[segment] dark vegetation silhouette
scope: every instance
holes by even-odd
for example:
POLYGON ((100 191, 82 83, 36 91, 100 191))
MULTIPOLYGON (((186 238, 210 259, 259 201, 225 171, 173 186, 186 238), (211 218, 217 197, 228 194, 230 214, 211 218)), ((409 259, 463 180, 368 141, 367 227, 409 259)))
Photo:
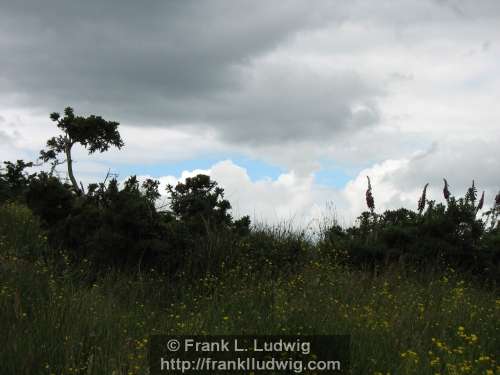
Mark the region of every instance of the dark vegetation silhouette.
POLYGON ((47 232, 48 245, 52 249, 64 249, 76 260, 90 260, 96 273, 115 267, 137 271, 153 267, 171 278, 183 276, 195 279, 210 273, 216 273, 225 267, 244 266, 257 271, 264 262, 278 273, 293 272, 307 262, 318 257, 334 258, 353 267, 384 267, 395 263, 420 269, 453 266, 489 281, 499 280, 500 271, 500 192, 490 210, 478 215, 484 204, 484 191, 479 200, 474 181, 463 198, 456 198, 451 194, 448 182, 444 180, 444 204, 427 198, 427 183, 414 211, 403 208, 376 213, 372 185, 369 177, 366 195, 367 211, 361 213, 355 226, 343 228, 336 224, 324 229, 319 239, 314 241, 303 232, 295 232, 286 228, 269 228, 252 226, 248 216, 235 220, 230 213, 231 205, 224 197, 224 190, 207 175, 197 175, 168 188, 169 202, 167 210, 157 204, 161 195, 158 181, 150 179, 140 182, 134 175, 122 183, 108 175, 103 182, 90 184, 86 189, 76 180, 73 169, 72 148, 77 143, 92 153, 105 151, 113 146, 119 148, 125 146, 118 130, 119 123, 105 120, 99 116, 77 117, 69 106, 64 112, 64 118, 54 112, 50 117, 63 134, 47 140, 47 149, 40 152, 40 162, 50 163, 50 170, 34 173, 26 172, 35 163, 19 160, 15 162, 5 161, 0 174, 0 204, 15 204, 26 207, 36 215, 47 232), (55 167, 66 163, 69 182, 55 176, 55 167))
POLYGON ((362 213, 358 219, 358 225, 345 230, 335 225, 326 231, 324 240, 332 247, 337 246, 349 255, 348 262, 353 265, 386 265, 396 263, 422 268, 431 265, 448 265, 482 275, 482 277, 498 279, 500 274, 500 229, 498 220, 500 216, 500 192, 496 197, 492 208, 478 218, 478 214, 484 205, 484 191, 479 201, 474 181, 463 198, 456 198, 450 193, 448 183, 445 178, 443 192, 446 204, 427 199, 427 189, 429 184, 425 185, 417 205, 417 212, 402 208, 386 211, 380 214, 375 212, 375 206, 370 179, 366 194, 366 202, 369 210, 362 213))
POLYGON ((78 184, 74 175, 73 170, 72 148, 75 144, 79 144, 86 148, 90 155, 97 151, 102 152, 107 151, 112 145, 120 149, 124 144, 117 129, 119 124, 118 122, 104 120, 102 117, 93 115, 88 117, 76 116, 71 106, 64 109, 64 117, 61 118, 60 114, 56 112, 52 113, 50 117, 56 124, 63 134, 56 137, 50 138, 47 142, 47 150, 41 150, 39 158, 45 162, 50 162, 52 166, 52 172, 58 164, 66 163, 67 167, 68 176, 74 190, 79 195, 85 192, 82 183, 78 184), (64 155, 65 159, 59 159, 60 154, 64 155))

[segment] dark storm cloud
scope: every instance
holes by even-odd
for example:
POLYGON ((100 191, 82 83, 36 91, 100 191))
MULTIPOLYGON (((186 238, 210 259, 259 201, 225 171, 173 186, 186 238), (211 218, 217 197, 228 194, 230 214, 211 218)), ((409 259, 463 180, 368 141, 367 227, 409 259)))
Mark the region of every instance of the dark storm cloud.
POLYGON ((222 97, 219 104, 211 107, 207 117, 219 124, 219 129, 230 139, 236 141, 266 142, 266 140, 278 140, 282 143, 299 139, 319 140, 341 131, 357 130, 376 122, 379 117, 377 106, 369 98, 380 94, 380 90, 368 84, 355 74, 348 71, 331 74, 319 75, 307 69, 296 69, 292 71, 285 65, 273 63, 266 64, 258 69, 259 73, 248 81, 247 88, 228 97, 222 97))
POLYGON ((238 84, 238 78, 231 68, 254 54, 269 48, 283 38, 294 25, 297 14, 284 14, 283 23, 275 23, 260 19, 258 14, 248 17, 248 25, 236 18, 236 7, 206 7, 210 3, 176 2, 148 2, 147 6, 139 2, 105 2, 78 2, 56 1, 34 2, 18 1, 2 7, 2 45, 10 52, 5 57, 2 75, 8 88, 41 94, 45 93, 52 97, 63 96, 75 100, 105 100, 111 102, 158 94, 178 98, 194 96, 201 96, 205 93, 230 88, 238 84), (251 33, 253 26, 259 26, 258 32, 251 33))
POLYGON ((2 2, 0 9, 0 47, 5 52, 0 63, 0 93, 5 106, 13 103, 36 108, 43 112, 61 110, 66 104, 76 107, 77 112, 86 111, 117 117, 120 121, 141 125, 169 126, 185 124, 212 127, 224 140, 241 142, 279 142, 285 139, 314 139, 327 137, 342 129, 355 129, 378 121, 378 111, 374 100, 380 92, 349 70, 323 76, 308 70, 255 62, 301 31, 340 21, 347 15, 346 11, 337 4, 318 2, 312 7, 305 1, 256 2, 252 1, 218 1, 202 2, 190 1, 148 2, 126 1, 114 2, 88 1, 24 1, 2 2))

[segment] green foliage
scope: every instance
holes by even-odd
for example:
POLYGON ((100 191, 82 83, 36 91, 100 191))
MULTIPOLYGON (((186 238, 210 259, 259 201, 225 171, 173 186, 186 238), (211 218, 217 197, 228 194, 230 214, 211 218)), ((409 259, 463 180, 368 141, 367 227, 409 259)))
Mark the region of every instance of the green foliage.
POLYGON ((56 124, 59 129, 64 133, 67 138, 61 143, 61 138, 52 138, 48 142, 49 150, 53 150, 57 153, 63 152, 68 141, 71 144, 78 143, 87 148, 90 154, 97 151, 102 152, 107 151, 111 145, 120 148, 124 145, 123 141, 117 129, 119 123, 117 122, 104 120, 101 116, 92 115, 87 117, 75 116, 73 109, 67 106, 64 111, 65 116, 61 118, 60 114, 55 112, 49 116, 56 124))
POLYGON ((113 179, 107 184, 91 185, 86 196, 76 198, 70 212, 61 222, 56 236, 62 240, 62 246, 71 250, 79 257, 87 257, 102 265, 133 266, 139 266, 144 260, 151 261, 155 253, 167 245, 162 242, 161 223, 161 216, 156 210, 152 197, 157 195, 157 185, 148 180, 141 186, 134 175, 124 183, 124 187, 120 191, 117 180, 113 179))
POLYGON ((236 262, 239 240, 250 234, 250 221, 247 216, 235 221, 229 213, 230 203, 223 199, 223 190, 207 176, 197 176, 172 188, 171 211, 157 211, 156 202, 160 195, 158 181, 147 179, 141 184, 134 175, 120 187, 116 179, 96 184, 89 184, 86 195, 76 195, 70 186, 49 173, 42 172, 28 176, 22 173, 27 163, 18 162, 17 166, 10 164, 3 182, 9 196, 19 195, 46 228, 51 246, 57 249, 67 249, 75 259, 89 259, 101 270, 113 266, 130 268, 138 270, 153 266, 172 275, 181 273, 200 275, 220 269, 221 265, 236 262))
POLYGON ((285 224, 270 226, 262 226, 254 227, 249 235, 242 239, 239 243, 245 264, 257 269, 264 266, 274 274, 285 274, 292 273, 300 269, 302 266, 310 261, 313 255, 313 243, 303 230, 298 232, 285 224))
POLYGON ((242 266, 226 270, 219 275, 208 275, 187 283, 170 284, 155 268, 138 276, 113 269, 89 283, 81 281, 86 275, 85 261, 72 264, 63 252, 59 266, 43 261, 28 262, 4 256, 0 264, 0 361, 3 375, 60 374, 115 375, 148 375, 148 342, 153 334, 174 335, 292 335, 351 334, 351 371, 353 375, 376 374, 424 375, 464 373, 478 375, 498 373, 499 321, 500 311, 497 291, 478 287, 453 270, 437 273, 415 273, 400 269, 375 275, 338 266, 330 262, 310 262, 297 272, 270 278, 267 263, 257 268, 242 266))
POLYGON ((208 232, 215 229, 230 225, 232 221, 232 217, 228 212, 231 208, 230 202, 224 199, 224 192, 222 188, 218 187, 216 182, 211 180, 209 176, 200 174, 186 179, 185 183, 178 183, 175 188, 169 184, 167 189, 170 194, 170 206, 173 213, 178 219, 187 225, 190 225, 192 230, 197 231, 208 232))
POLYGON ((90 155, 97 151, 102 152, 106 151, 112 146, 119 148, 123 147, 124 143, 118 131, 119 122, 107 121, 101 117, 93 115, 87 117, 75 116, 73 109, 71 107, 67 107, 64 112, 65 116, 61 118, 60 114, 55 112, 49 116, 56 124, 63 134, 56 137, 50 138, 47 142, 47 150, 40 150, 40 159, 45 162, 51 162, 52 166, 52 172, 57 165, 66 163, 69 177, 73 188, 77 194, 83 194, 83 187, 78 185, 73 173, 73 163, 71 152, 73 145, 79 144, 86 148, 90 155), (64 154, 65 160, 59 160, 58 157, 60 154, 64 154))
POLYGON ((484 191, 480 198, 474 181, 463 198, 456 199, 450 192, 450 186, 445 178, 443 193, 447 204, 437 203, 427 198, 427 183, 418 201, 416 212, 403 208, 376 213, 371 179, 367 177, 368 186, 365 197, 368 209, 359 216, 357 225, 344 229, 336 224, 323 231, 317 244, 304 235, 282 227, 268 228, 252 227, 248 215, 235 221, 230 213, 231 204, 224 196, 224 190, 208 176, 200 174, 166 189, 170 196, 169 210, 161 211, 156 204, 160 196, 159 181, 149 179, 140 184, 134 175, 120 186, 116 179, 88 185, 86 195, 83 186, 77 182, 73 174, 71 152, 73 145, 79 144, 88 150, 89 154, 106 151, 111 147, 121 148, 124 144, 118 131, 119 123, 105 120, 99 116, 76 116, 72 108, 66 107, 63 118, 58 112, 49 115, 63 134, 47 140, 47 149, 41 151, 41 159, 52 164, 52 171, 29 174, 26 170, 34 165, 19 159, 16 163, 4 162, 5 167, 0 171, 0 203, 10 201, 24 202, 40 220, 47 232, 49 243, 56 249, 66 249, 77 259, 90 259, 100 267, 131 267, 140 270, 153 265, 171 275, 197 276, 221 271, 223 267, 247 264, 257 267, 262 263, 271 264, 276 271, 296 270, 316 256, 328 256, 332 260, 357 265, 379 265, 397 262, 424 267, 435 262, 452 264, 488 277, 498 275, 500 250, 499 241, 500 194, 496 196, 494 206, 484 214, 484 220, 477 216, 484 204, 484 191), (70 185, 53 176, 54 168, 61 163, 66 163, 70 185))
POLYGON ((208 176, 200 174, 191 178, 187 178, 185 183, 178 183, 175 188, 169 185, 166 190, 170 193, 170 208, 169 219, 164 226, 166 237, 168 241, 168 251, 160 253, 161 261, 166 264, 170 273, 174 273, 180 270, 190 275, 197 276, 220 270, 222 265, 232 264, 240 258, 240 239, 250 234, 250 220, 247 216, 235 221, 229 212, 231 208, 230 202, 224 199, 224 190, 208 176))
POLYGON ((28 205, 36 215, 40 217, 47 226, 53 229, 69 216, 76 198, 72 192, 69 185, 62 182, 59 179, 42 171, 32 178, 28 187, 25 193, 25 199, 28 205))
MULTIPOLYGON (((395 210, 388 210, 379 215, 372 210, 374 204, 371 200, 368 205, 370 209, 359 216, 357 226, 344 230, 338 226, 330 228, 325 234, 321 242, 322 246, 339 249, 348 254, 349 262, 356 265, 377 265, 399 262, 409 265, 415 266, 439 263, 450 264, 486 277, 496 279, 499 275, 500 249, 499 242, 498 227, 492 226, 488 229, 485 222, 476 216, 484 202, 484 192, 478 203, 477 199, 477 190, 473 181, 465 197, 457 199, 451 195, 447 181, 445 179, 444 195, 446 199, 446 205, 427 199, 427 183, 418 202, 418 213, 402 208, 395 210)), ((491 217, 498 211, 494 208, 486 213, 491 217)), ((367 192, 371 192, 371 184, 367 192)))
POLYGON ((486 217, 485 221, 485 225, 489 223, 489 230, 492 231, 496 228, 498 231, 500 228, 500 192, 498 192, 495 198, 495 200, 494 204, 491 209, 487 211, 482 215, 486 217))
POLYGON ((4 161, 5 167, 0 169, 0 203, 10 200, 17 200, 22 199, 29 185, 30 181, 34 176, 34 174, 29 174, 24 170, 33 166, 33 163, 25 162, 22 160, 17 160, 15 164, 9 161, 4 161))
POLYGON ((34 215, 29 208, 24 205, 13 202, 0 205, 0 256, 8 255, 28 259, 35 259, 43 257, 47 255, 47 237, 45 231, 41 229, 41 224, 39 218, 34 215))

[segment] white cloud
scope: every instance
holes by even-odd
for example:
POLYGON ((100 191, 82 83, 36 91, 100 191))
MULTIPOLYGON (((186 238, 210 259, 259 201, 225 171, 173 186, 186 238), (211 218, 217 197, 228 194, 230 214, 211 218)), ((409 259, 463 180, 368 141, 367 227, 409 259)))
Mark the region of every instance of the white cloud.
MULTIPOLYGON (((442 160, 443 153, 450 153, 450 159, 456 157, 451 152, 455 145, 446 144, 439 148, 416 153, 406 158, 395 160, 387 160, 363 170, 342 189, 318 185, 314 178, 314 173, 307 176, 301 176, 292 171, 284 173, 275 179, 267 179, 252 181, 245 169, 229 160, 218 162, 207 170, 184 171, 180 176, 164 176, 159 179, 165 187, 167 183, 173 185, 199 173, 208 174, 225 189, 225 196, 232 203, 235 216, 249 215, 255 220, 272 224, 292 221, 295 225, 303 227, 324 219, 326 215, 334 215, 341 225, 351 225, 362 211, 366 210, 365 194, 367 187, 367 175, 371 180, 377 213, 381 213, 388 209, 404 207, 415 210, 424 185, 430 181, 427 198, 442 202, 442 178, 446 177, 452 186, 452 192, 457 196, 462 196, 470 185, 473 175, 469 180, 459 173, 455 174, 450 170, 448 174, 441 176, 441 172, 451 160, 442 160), (419 174, 419 170, 429 173, 419 174), (334 207, 333 213, 328 207, 334 207), (426 170, 422 165, 428 165, 426 170)), ((487 193, 486 198, 492 201, 500 186, 494 186, 495 178, 483 180, 476 178, 476 185, 480 191, 484 189, 487 193)), ((487 201, 486 206, 492 203, 487 201)))
MULTIPOLYGON (((310 224, 312 220, 318 218, 329 197, 329 193, 339 194, 332 189, 325 189, 315 185, 313 176, 300 176, 292 171, 282 174, 275 179, 264 179, 252 181, 245 169, 228 160, 216 163, 209 170, 201 170, 183 171, 181 176, 164 176, 157 178, 160 182, 160 189, 164 195, 167 184, 175 185, 176 183, 200 173, 209 175, 214 180, 225 190, 225 198, 231 202, 233 208, 232 212, 235 217, 240 217, 248 214, 254 221, 272 224, 287 222, 291 222, 298 227, 310 224)), ((152 177, 148 176, 139 176, 141 180, 152 177)))

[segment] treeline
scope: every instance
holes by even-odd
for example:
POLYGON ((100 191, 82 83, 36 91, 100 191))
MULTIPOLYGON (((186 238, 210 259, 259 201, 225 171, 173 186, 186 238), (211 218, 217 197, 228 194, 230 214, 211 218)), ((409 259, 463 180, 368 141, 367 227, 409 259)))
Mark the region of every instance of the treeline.
POLYGON ((453 266, 490 280, 498 280, 500 276, 500 192, 491 209, 480 215, 484 202, 484 193, 479 199, 474 182, 463 199, 451 195, 446 179, 443 193, 447 204, 438 203, 427 198, 427 184, 417 205, 417 211, 405 209, 389 210, 379 214, 375 212, 375 203, 369 179, 366 195, 368 210, 361 214, 356 225, 349 228, 333 225, 323 230, 318 241, 314 241, 305 234, 284 228, 253 227, 248 216, 236 220, 230 215, 231 205, 224 197, 224 190, 207 175, 197 175, 166 189, 170 199, 167 208, 158 208, 159 182, 150 178, 140 183, 134 175, 120 185, 115 177, 85 187, 75 178, 71 153, 73 145, 80 144, 91 153, 107 151, 111 146, 121 148, 124 144, 118 131, 118 123, 107 121, 98 116, 76 117, 71 108, 66 108, 64 118, 55 113, 50 116, 62 133, 48 140, 46 149, 41 151, 40 163, 50 163, 50 171, 28 173, 35 163, 19 160, 15 162, 6 161, 0 172, 0 202, 4 216, 23 206, 28 207, 46 231, 49 248, 67 250, 75 259, 91 261, 97 273, 115 266, 139 271, 153 268, 173 278, 182 275, 194 278, 238 265, 257 270, 263 265, 278 272, 292 271, 314 258, 323 260, 328 258, 356 267, 380 267, 396 263, 421 269, 431 266, 453 266), (61 163, 67 167, 68 181, 61 180, 54 172, 61 163))
MULTIPOLYGON (((46 231, 50 247, 54 249, 64 249, 77 259, 88 259, 101 269, 109 267, 131 268, 152 267, 169 274, 185 272, 196 274, 208 271, 218 263, 225 261, 227 257, 214 252, 220 248, 222 238, 231 242, 223 245, 228 249, 250 232, 250 221, 247 216, 235 221, 230 214, 231 205, 224 197, 223 191, 209 176, 201 175, 190 178, 174 187, 168 186, 171 195, 170 210, 159 210, 155 204, 160 196, 158 181, 148 179, 141 183, 133 175, 120 186, 115 177, 107 182, 89 185, 85 194, 77 194, 69 184, 46 172, 27 174, 24 170, 32 164, 21 161, 15 163, 5 162, 5 169, 0 175, 0 203, 16 202, 27 206, 41 222, 46 231)), ((18 209, 11 205, 13 211, 18 209)))

